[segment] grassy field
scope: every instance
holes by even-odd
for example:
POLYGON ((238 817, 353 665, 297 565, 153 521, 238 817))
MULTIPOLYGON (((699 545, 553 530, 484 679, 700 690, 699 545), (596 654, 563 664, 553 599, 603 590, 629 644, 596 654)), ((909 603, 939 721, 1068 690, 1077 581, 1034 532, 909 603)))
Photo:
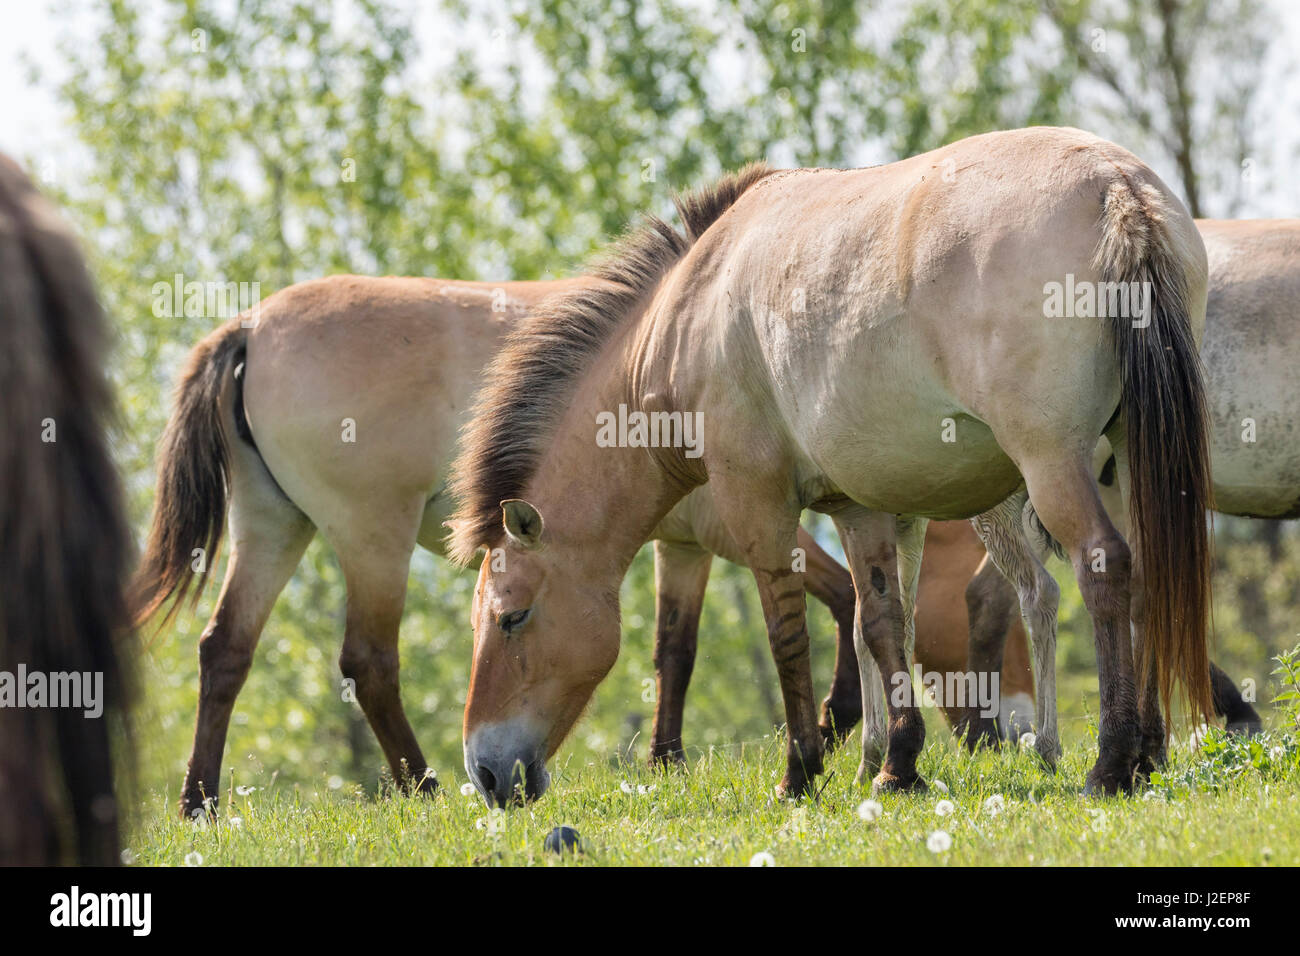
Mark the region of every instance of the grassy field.
POLYGON ((869 793, 854 782, 856 737, 829 758, 824 788, 816 800, 780 801, 772 795, 784 761, 778 738, 707 754, 685 771, 659 773, 638 765, 560 760, 553 768, 553 787, 538 803, 520 810, 488 812, 476 794, 463 792, 464 776, 443 776, 444 790, 433 798, 348 792, 324 777, 317 788, 268 784, 251 790, 235 778, 214 824, 197 825, 174 818, 175 793, 150 793, 128 842, 128 859, 140 865, 815 865, 1300 865, 1300 750, 1295 735, 1274 732, 1247 744, 1211 734, 1201 746, 1176 745, 1164 776, 1131 798, 1090 799, 1080 793, 1093 750, 1084 740, 1070 746, 1055 775, 1040 767, 1034 754, 1011 747, 970 757, 947 735, 932 735, 919 766, 931 786, 928 794, 886 797, 868 804, 869 793), (562 856, 544 849, 545 835, 560 824, 579 831, 584 851, 562 856))

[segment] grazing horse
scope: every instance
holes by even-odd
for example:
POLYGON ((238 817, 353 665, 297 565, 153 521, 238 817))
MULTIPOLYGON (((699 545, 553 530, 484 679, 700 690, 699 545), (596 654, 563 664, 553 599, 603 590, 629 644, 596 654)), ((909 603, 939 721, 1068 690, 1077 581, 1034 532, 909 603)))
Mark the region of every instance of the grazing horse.
POLYGON ((90 716, 84 706, 15 706, 12 697, 0 704, 0 863, 30 865, 76 862, 93 866, 119 863, 119 822, 107 715, 125 711, 129 680, 120 642, 127 617, 123 587, 130 549, 118 479, 109 454, 106 430, 114 404, 104 369, 108 330, 92 282, 71 233, 12 160, 0 155, 0 390, 0 576, 5 588, 0 604, 0 668, 8 685, 2 696, 28 691, 22 675, 43 674, 48 688, 85 675, 102 675, 102 715, 90 716))
MULTIPOLYGON (((486 801, 500 803, 541 795, 550 781, 545 767, 618 655, 620 582, 633 556, 668 511, 693 487, 709 482, 720 520, 755 575, 784 699, 789 739, 783 793, 806 793, 823 766, 805 629, 804 573, 793 559, 800 512, 808 506, 831 515, 841 536, 856 589, 855 645, 861 663, 874 658, 888 702, 888 751, 873 788, 902 791, 925 786, 915 767, 925 728, 913 698, 903 646, 927 517, 966 518, 990 510, 1025 482, 1037 517, 1068 552, 1094 625, 1101 694, 1100 754, 1086 781, 1091 791, 1124 791, 1164 739, 1161 713, 1179 679, 1196 710, 1211 706, 1204 638, 1208 595, 1206 416, 1195 345, 1204 319, 1205 250, 1185 209, 1153 172, 1127 151, 1079 130, 1040 128, 978 136, 887 166, 847 171, 750 168, 677 202, 686 235, 654 218, 625 238, 595 272, 605 283, 550 300, 526 319, 494 361, 453 471, 452 557, 466 563, 485 548, 473 603, 474 661, 465 715, 466 768, 486 801), (1140 316, 1048 318, 1043 289, 1049 283, 1135 284, 1151 295, 1140 316), (1137 521, 1132 553, 1100 504, 1089 459, 1103 432, 1116 447, 1137 521)), ((865 733, 860 778, 873 771, 877 755, 865 733)))
MULTIPOLYGON (((412 550, 419 544, 439 554, 450 504, 444 481, 462 420, 488 361, 528 309, 548 296, 589 284, 590 279, 492 284, 405 278, 340 276, 300 283, 268 297, 255 312, 223 324, 193 350, 178 387, 175 411, 159 447, 156 501, 150 537, 133 589, 134 616, 141 624, 171 600, 168 616, 200 590, 223 535, 227 509, 233 546, 218 603, 199 643, 200 683, 194 743, 180 801, 182 816, 214 807, 229 720, 271 608, 318 528, 338 554, 348 592, 341 665, 385 753, 396 781, 424 790, 436 786, 399 701, 397 643, 412 550)), ((673 543, 656 556, 662 645, 652 758, 667 761, 681 754, 681 697, 690 673, 681 669, 688 616, 670 610, 698 604, 703 533, 716 553, 740 556, 717 532, 706 489, 701 489, 664 521, 673 543)), ((860 714, 851 590, 819 590, 819 578, 808 578, 810 592, 830 604, 839 624, 836 679, 823 705, 822 733, 847 733, 860 714)), ((801 529, 800 543, 817 569, 835 564, 801 529)))
MULTIPOLYGON (((1295 421, 1300 420, 1300 390, 1293 382, 1300 355, 1300 220, 1197 221, 1207 251, 1209 276, 1205 331, 1201 348, 1211 420, 1210 447, 1214 508, 1220 513, 1234 516, 1285 519, 1300 517, 1300 449, 1291 436, 1295 421)), ((1038 546, 1009 566, 1007 574, 1031 621, 1044 621, 1041 633, 1033 633, 1035 671, 1050 678, 1055 660, 1055 594, 1036 585, 1049 575, 1042 564, 1053 544, 1040 535, 1030 537, 1038 546)), ((1261 728, 1259 716, 1220 668, 1211 668, 1215 712, 1225 717, 1229 731, 1250 733, 1261 728)), ((1128 522, 1119 491, 1123 481, 1104 442, 1095 457, 1105 506, 1122 530, 1128 522)), ((976 605, 1005 603, 1010 592, 992 576, 983 585, 976 605)), ((1055 727, 1056 695, 1039 693, 1039 722, 1055 727)), ((996 626, 971 631, 971 644, 994 645, 1000 641, 996 626)))

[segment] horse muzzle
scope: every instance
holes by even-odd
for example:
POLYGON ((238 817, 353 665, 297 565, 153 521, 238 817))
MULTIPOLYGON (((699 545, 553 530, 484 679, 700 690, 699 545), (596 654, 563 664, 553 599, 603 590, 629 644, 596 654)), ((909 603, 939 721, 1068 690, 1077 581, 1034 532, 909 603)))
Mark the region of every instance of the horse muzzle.
POLYGON ((541 797, 549 785, 550 779, 545 766, 545 756, 541 735, 528 732, 512 720, 508 723, 486 725, 476 730, 465 742, 465 766, 471 780, 489 807, 516 806, 541 797))

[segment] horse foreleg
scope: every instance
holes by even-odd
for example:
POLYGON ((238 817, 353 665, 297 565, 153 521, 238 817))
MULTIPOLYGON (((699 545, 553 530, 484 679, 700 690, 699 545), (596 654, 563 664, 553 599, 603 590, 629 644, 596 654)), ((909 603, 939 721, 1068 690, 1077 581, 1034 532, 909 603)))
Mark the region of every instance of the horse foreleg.
MULTIPOLYGON (((904 647, 903 611, 900 599, 895 517, 873 512, 854 504, 842 506, 832 514, 846 554, 857 597, 855 641, 862 683, 880 679, 888 708, 888 747, 883 766, 873 780, 873 792, 924 789, 926 784, 916 771, 916 761, 925 740, 924 722, 916 705, 904 647), (872 659, 879 674, 863 665, 872 659)), ((871 773, 877 755, 867 734, 863 736, 863 756, 858 775, 860 783, 871 773)))
POLYGON ((985 546, 990 560, 1017 592, 1022 615, 1030 635, 1034 668, 1036 725, 1035 749, 1050 766, 1054 766, 1060 753, 1055 692, 1055 655, 1059 586, 1044 564, 1040 553, 1048 550, 1044 544, 1036 548, 1028 539, 1022 522, 1028 493, 1021 491, 990 511, 970 520, 985 546))
MULTIPOLYGON (((976 675, 978 686, 997 687, 992 681, 993 674, 1001 678, 1007 633, 1014 613, 1018 613, 1017 594, 990 558, 986 555, 965 589, 965 600, 969 623, 968 656, 968 671, 976 675)), ((981 744, 997 747, 1004 731, 997 714, 990 715, 973 700, 968 705, 954 731, 960 736, 964 734, 969 749, 973 751, 981 744)))
POLYGON ((340 558, 348 589, 345 637, 339 661, 343 677, 352 683, 356 699, 375 734, 389 764, 395 782, 404 790, 434 792, 438 781, 425 761, 400 700, 398 639, 413 540, 403 553, 400 544, 386 550, 386 554, 361 556, 340 550, 340 558))
MULTIPOLYGON (((843 740, 863 716, 863 699, 857 657, 854 645, 854 625, 856 601, 851 574, 823 549, 807 531, 800 527, 798 531, 798 543, 807 557, 805 590, 829 609, 836 623, 837 637, 836 655, 832 682, 828 695, 821 703, 819 725, 828 748, 843 740)), ((873 693, 866 730, 879 738, 883 752, 884 734, 883 703, 878 694, 873 693)))
POLYGON ((713 555, 700 547, 657 540, 654 544, 656 599, 656 623, 654 653, 656 677, 656 695, 649 761, 653 767, 685 762, 682 733, 685 698, 696 656, 699 620, 713 555))

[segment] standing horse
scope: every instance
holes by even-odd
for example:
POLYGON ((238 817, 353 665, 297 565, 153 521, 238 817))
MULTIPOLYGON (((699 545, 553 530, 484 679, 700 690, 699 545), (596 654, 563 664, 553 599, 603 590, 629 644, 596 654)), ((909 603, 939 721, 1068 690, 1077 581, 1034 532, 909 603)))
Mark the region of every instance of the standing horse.
MULTIPOLYGON (((487 363, 528 309, 548 296, 592 283, 591 279, 493 284, 424 279, 341 276, 301 283, 271 296, 257 310, 217 329, 193 350, 178 388, 175 411, 160 445, 157 492, 151 534, 134 587, 133 612, 141 624, 174 598, 167 616, 200 592, 223 535, 228 504, 232 549, 218 603, 199 643, 200 685, 194 744, 179 804, 183 816, 214 806, 229 720, 270 610, 318 528, 338 554, 348 590, 345 633, 341 664, 399 782, 426 790, 436 786, 399 701, 397 643, 412 550, 419 544, 439 554, 450 504, 444 481, 461 423, 487 363), (206 556, 195 571, 195 548, 206 556)), ((681 699, 690 673, 683 642, 692 641, 708 565, 702 535, 714 551, 737 557, 712 518, 707 489, 701 489, 664 521, 673 544, 657 553, 660 687, 651 746, 652 760, 669 761, 681 755, 681 699)), ((809 576, 809 591, 829 603, 839 622, 836 679, 823 705, 822 734, 847 733, 860 714, 850 585, 829 578, 833 561, 801 530, 800 542, 823 577, 809 576)))
MULTIPOLYGON (((1300 390, 1294 386, 1294 372, 1300 357, 1300 220, 1196 221, 1207 250, 1209 277, 1205 332, 1201 348, 1211 420, 1210 447, 1214 508, 1221 514, 1282 519, 1300 517, 1300 451, 1292 437, 1293 423, 1300 418, 1300 390)), ((1055 593, 1038 585, 1050 575, 1042 565, 1053 544, 1039 534, 1028 539, 1037 545, 1005 568, 1031 622, 1036 672, 1050 679, 1055 667, 1055 593)), ((1260 718, 1222 670, 1214 666, 1211 673, 1215 713, 1225 716, 1229 730, 1249 733, 1260 729, 1260 718)), ((1104 505, 1122 530, 1129 523, 1116 480, 1123 481, 1104 442, 1096 456, 1104 505)), ((983 584, 976 605, 1005 603, 1007 593, 994 577, 983 584)), ((1039 693, 1039 725, 1056 726, 1055 693, 1039 693)), ((1000 640, 996 625, 970 633, 972 642, 991 647, 1000 640)))
POLYGON ((102 675, 103 715, 89 718, 83 707, 0 705, 0 863, 32 865, 76 861, 94 866, 119 863, 119 822, 107 715, 124 710, 127 700, 127 670, 117 645, 127 618, 123 587, 129 547, 118 480, 104 435, 114 402, 103 368, 108 330, 91 281, 72 235, 14 162, 0 155, 0 385, 5 397, 0 413, 0 578, 5 584, 0 606, 0 670, 13 683, 20 666, 53 684, 56 675, 102 675))
MULTIPOLYGON (((452 524, 452 555, 466 563, 483 547, 500 555, 481 564, 472 614, 476 650, 465 716, 466 767, 485 800, 501 803, 542 794, 549 780, 545 767, 614 661, 619 646, 619 584, 634 554, 671 507, 693 487, 709 481, 720 519, 755 575, 783 693, 789 736, 783 792, 804 793, 822 766, 804 617, 804 575, 792 561, 799 515, 806 506, 832 514, 856 584, 858 660, 875 659, 889 699, 888 754, 873 783, 877 790, 916 790, 924 724, 912 698, 903 638, 927 517, 959 518, 988 511, 1026 482, 1037 515, 1070 556, 1095 628, 1101 692, 1100 754, 1087 779, 1090 791, 1125 791, 1163 733, 1160 709, 1179 678, 1196 709, 1210 709, 1205 633, 1208 598, 1207 465, 1204 398, 1195 346, 1204 315, 1205 251, 1189 216, 1154 172, 1121 148, 1077 130, 1037 129, 982 135, 891 165, 852 171, 748 169, 678 203, 686 235, 655 219, 623 239, 597 273, 606 283, 554 299, 529 317, 495 360, 452 476, 460 507, 452 524), (1142 319, 1045 319, 1044 285, 1050 281, 1137 283, 1152 294, 1142 319), (1100 435, 1110 435, 1129 482, 1137 539, 1132 553, 1102 509, 1089 459, 1100 435), (1131 578, 1138 643, 1138 668, 1129 642, 1131 578), (691 451, 681 439, 690 420, 704 437, 691 451), (607 425, 615 413, 631 426, 611 441, 607 425)), ((860 777, 875 768, 866 734, 860 777)))

